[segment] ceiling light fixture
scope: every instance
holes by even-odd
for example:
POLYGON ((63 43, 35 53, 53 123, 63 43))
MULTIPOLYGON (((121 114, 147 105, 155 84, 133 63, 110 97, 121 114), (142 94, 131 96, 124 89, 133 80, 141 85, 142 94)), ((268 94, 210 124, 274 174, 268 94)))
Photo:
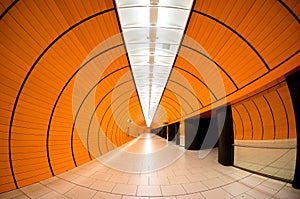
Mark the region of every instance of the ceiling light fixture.
POLYGON ((192 4, 192 0, 116 0, 117 7, 126 47, 136 88, 139 96, 140 102, 147 127, 150 127, 164 90, 165 88, 181 41, 192 4))

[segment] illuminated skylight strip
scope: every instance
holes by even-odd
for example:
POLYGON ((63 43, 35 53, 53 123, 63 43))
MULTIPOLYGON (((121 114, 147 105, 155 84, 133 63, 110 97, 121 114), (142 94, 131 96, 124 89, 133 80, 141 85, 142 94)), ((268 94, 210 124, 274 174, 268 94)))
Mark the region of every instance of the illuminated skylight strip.
POLYGON ((118 11, 130 64, 143 113, 147 126, 150 127, 169 77, 175 59, 191 8, 193 0, 116 0, 118 11))

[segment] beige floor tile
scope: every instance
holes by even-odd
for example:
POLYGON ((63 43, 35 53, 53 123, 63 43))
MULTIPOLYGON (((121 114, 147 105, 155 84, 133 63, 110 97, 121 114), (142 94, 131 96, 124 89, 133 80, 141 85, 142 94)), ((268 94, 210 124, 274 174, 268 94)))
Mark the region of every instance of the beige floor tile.
POLYGON ((25 194, 31 198, 38 198, 52 191, 50 190, 52 189, 50 189, 43 185, 39 183, 36 183, 22 188, 21 189, 25 194))
POLYGON ((184 176, 170 176, 168 177, 170 184, 180 184, 187 183, 191 182, 187 179, 187 177, 183 175, 184 176))
POLYGON ((122 199, 149 199, 149 197, 135 196, 123 196, 122 199))
MULTIPOLYGON (((25 195, 20 195, 13 198, 14 199, 28 199, 30 198, 25 195)), ((6 199, 7 199, 7 198, 6 197, 6 199)))
POLYGON ((218 177, 223 174, 220 173, 215 171, 209 171, 207 172, 203 172, 203 175, 207 178, 211 178, 218 177))
POLYGON ((54 191, 52 191, 46 194, 41 197, 38 198, 40 199, 67 199, 67 197, 54 191))
POLYGON ((119 184, 117 184, 112 191, 112 193, 120 194, 129 195, 136 195, 137 189, 137 185, 120 184, 119 184))
POLYGON ((228 184, 218 178, 211 178, 213 179, 203 180, 202 183, 210 189, 211 189, 223 186, 223 185, 228 184))
POLYGON ((222 189, 220 188, 216 188, 218 189, 214 189, 200 193, 207 199, 216 199, 220 198, 225 199, 229 198, 228 199, 232 197, 231 195, 222 189))
POLYGON ((84 176, 88 177, 93 175, 96 171, 94 170, 81 169, 75 173, 82 175, 80 176, 84 176))
POLYGON ((206 199, 199 193, 195 193, 193 194, 189 194, 181 196, 178 196, 175 198, 180 199, 206 199))
POLYGON ((97 180, 89 177, 84 176, 80 176, 72 180, 72 183, 76 183, 75 184, 83 186, 88 187, 96 181, 97 180))
POLYGON ((176 175, 174 173, 171 169, 167 170, 165 169, 157 172, 157 176, 162 177, 172 177, 176 175))
POLYGON ((109 193, 101 192, 100 191, 96 193, 93 197, 93 199, 121 199, 122 197, 122 195, 113 194, 109 193))
POLYGON ((75 199, 84 199, 82 198, 87 199, 92 198, 97 192, 97 191, 89 189, 84 187, 78 186, 77 186, 73 188, 65 194, 65 196, 75 199))
POLYGON ((63 179, 70 181, 80 176, 81 175, 76 174, 72 172, 69 171, 58 175, 57 176, 63 179))
POLYGON ((143 185, 148 185, 149 183, 149 177, 147 176, 131 176, 129 179, 129 180, 128 184, 143 185))
POLYGON ((99 180, 107 181, 108 180, 112 177, 112 174, 108 173, 100 172, 99 171, 95 172, 92 176, 91 174, 91 177, 96 179, 99 180))
POLYGON ((269 190, 268 192, 266 188, 263 188, 263 190, 258 186, 248 191, 247 194, 251 196, 256 199, 261 199, 270 198, 277 192, 273 190, 272 189, 273 193, 270 193, 269 190))
POLYGON ((281 188, 287 184, 287 183, 279 181, 277 180, 269 179, 265 181, 260 184, 262 185, 275 190, 277 191, 281 189, 281 188))
POLYGON ((97 180, 94 182, 92 182, 94 183, 90 185, 90 188, 95 189, 101 191, 107 192, 111 192, 116 185, 116 183, 109 182, 105 181, 97 180))
POLYGON ((48 187, 53 190, 59 193, 63 194, 70 190, 74 187, 76 186, 76 185, 67 181, 61 179, 57 179, 57 180, 52 182, 48 184, 47 183, 47 187, 48 187))
POLYGON ((103 165, 100 165, 96 166, 93 170, 97 172, 106 173, 109 171, 107 170, 111 170, 109 168, 103 165))
POLYGON ((299 199, 300 197, 300 190, 299 190, 286 186, 277 193, 275 194, 275 198, 278 199, 299 199))
POLYGON ((160 186, 154 186, 148 185, 150 186, 140 185, 142 186, 138 186, 137 195, 138 196, 162 196, 162 195, 161 191, 160 186))
POLYGON ((223 181, 227 184, 231 183, 236 181, 237 180, 233 178, 229 175, 225 174, 226 175, 219 176, 218 178, 223 181))
POLYGON ((173 171, 176 177, 177 176, 191 175, 193 174, 187 170, 183 169, 185 170, 175 170, 173 171))
POLYGON ((60 179, 58 177, 54 176, 53 177, 40 181, 41 184, 46 185, 52 182, 58 180, 56 179, 60 179))
POLYGON ((242 194, 241 194, 237 196, 233 197, 233 199, 256 199, 251 196, 245 193, 244 193, 242 194))
POLYGON ((0 194, 0 199, 14 198, 15 197, 24 195, 24 194, 20 189, 16 189, 11 191, 10 191, 0 194))
POLYGON ((150 185, 166 185, 170 184, 168 179, 167 176, 161 177, 154 176, 150 176, 149 179, 150 185))
POLYGON ((249 190, 250 188, 251 190, 251 188, 239 182, 236 182, 229 184, 223 187, 222 188, 229 193, 234 196, 237 196, 249 190))
POLYGON ((150 199, 176 199, 176 197, 174 196, 167 196, 163 197, 150 197, 150 199))
POLYGON ((161 187, 162 195, 165 196, 170 196, 177 195, 186 194, 186 192, 181 185, 164 185, 162 186, 161 187))
POLYGON ((194 182, 192 183, 182 184, 182 185, 188 194, 189 193, 194 193, 202 191, 208 190, 207 186, 206 186, 201 182, 194 182))
POLYGON ((129 179, 129 176, 125 175, 120 175, 114 174, 109 180, 110 182, 119 183, 125 183, 123 184, 128 183, 129 179))
POLYGON ((241 183, 245 184, 245 185, 250 187, 254 187, 258 185, 264 181, 266 180, 266 178, 262 176, 255 175, 252 175, 248 176, 240 180, 241 183))
POLYGON ((191 182, 197 182, 209 179, 202 174, 197 174, 191 175, 193 174, 189 175, 186 175, 187 179, 191 182))

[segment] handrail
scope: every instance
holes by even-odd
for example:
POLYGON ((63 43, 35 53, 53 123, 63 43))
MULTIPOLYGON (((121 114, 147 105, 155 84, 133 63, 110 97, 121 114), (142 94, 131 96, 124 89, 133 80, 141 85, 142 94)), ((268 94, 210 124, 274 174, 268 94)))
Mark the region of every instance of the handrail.
POLYGON ((250 145, 236 144, 232 144, 232 146, 240 147, 253 148, 259 148, 274 149, 296 149, 297 147, 297 145, 293 146, 258 146, 250 145))

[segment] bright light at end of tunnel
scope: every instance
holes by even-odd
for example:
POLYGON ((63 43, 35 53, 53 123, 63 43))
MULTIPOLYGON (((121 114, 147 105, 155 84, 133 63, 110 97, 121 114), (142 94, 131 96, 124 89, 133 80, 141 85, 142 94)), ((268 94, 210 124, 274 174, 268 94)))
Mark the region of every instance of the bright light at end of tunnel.
POLYGON ((173 64, 180 44, 192 5, 193 0, 145 0, 141 1, 123 0, 116 0, 118 12, 126 47, 135 84, 139 97, 140 102, 147 127, 150 127, 162 96, 172 69, 173 64))

